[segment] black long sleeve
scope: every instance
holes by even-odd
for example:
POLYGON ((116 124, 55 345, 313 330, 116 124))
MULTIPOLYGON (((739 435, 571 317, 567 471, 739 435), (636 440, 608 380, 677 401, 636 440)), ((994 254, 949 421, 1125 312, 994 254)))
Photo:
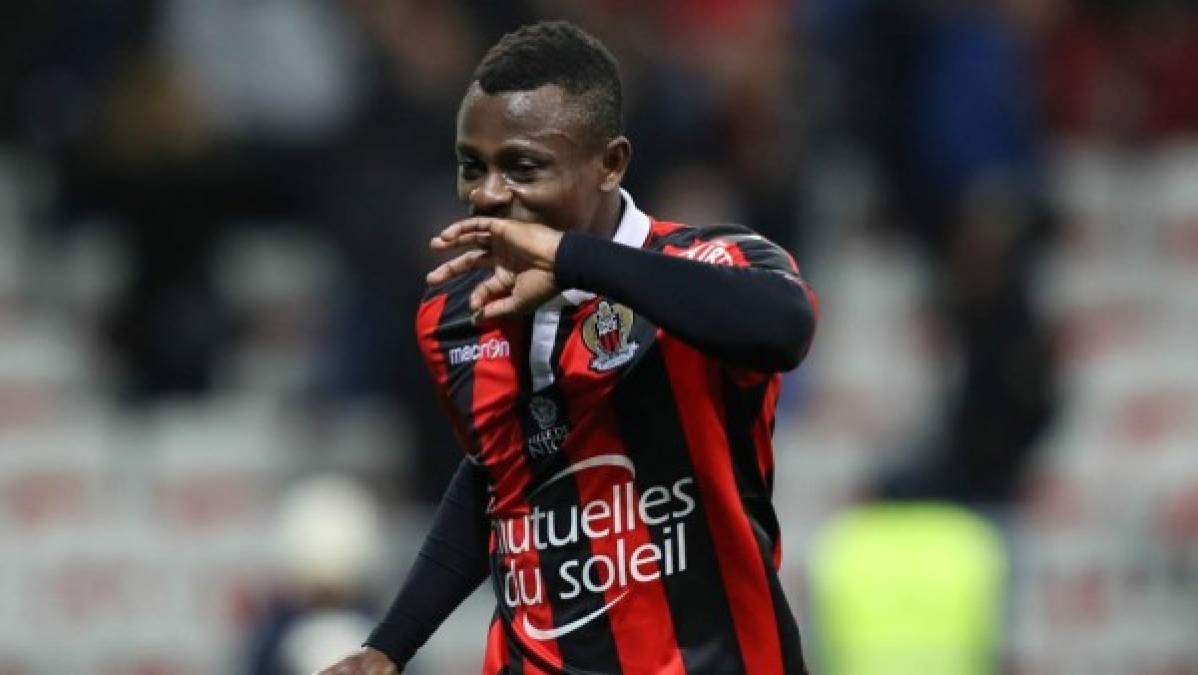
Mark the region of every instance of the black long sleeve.
POLYGON ((437 510, 433 524, 407 577, 386 615, 364 643, 384 653, 402 669, 407 662, 457 606, 489 575, 488 550, 489 528, 485 517, 487 502, 487 480, 483 468, 464 458, 452 479, 437 510))
MULTIPOLYGON (((566 232, 558 248, 554 272, 559 287, 579 289, 608 296, 622 303, 684 341, 730 365, 761 371, 783 371, 795 368, 806 353, 814 331, 815 308, 801 279, 791 270, 777 267, 716 265, 625 246, 591 236, 566 232)), ((753 240, 780 252, 775 246, 757 237, 753 240)))

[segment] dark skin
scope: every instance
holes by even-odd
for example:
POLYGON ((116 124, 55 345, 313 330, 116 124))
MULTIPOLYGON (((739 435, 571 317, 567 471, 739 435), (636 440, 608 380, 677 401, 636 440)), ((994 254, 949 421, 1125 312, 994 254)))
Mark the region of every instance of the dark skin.
MULTIPOLYGON (((530 313, 559 292, 553 274, 555 256, 564 231, 574 231, 610 238, 618 225, 622 206, 618 188, 631 159, 631 145, 624 136, 599 140, 583 112, 582 103, 554 84, 532 90, 488 95, 474 82, 463 99, 457 120, 458 196, 470 209, 471 217, 450 225, 429 243, 433 250, 459 252, 427 275, 429 285, 437 285, 476 269, 489 269, 493 273, 474 290, 469 301, 477 322, 530 313)), ((317 675, 395 675, 399 669, 383 652, 365 646, 323 670, 317 675)))
POLYGON ((474 83, 464 97, 457 120, 458 197, 471 208, 471 218, 452 224, 430 242, 434 250, 464 252, 430 272, 426 280, 434 286, 475 269, 488 268, 494 272, 469 298, 478 321, 529 313, 558 292, 551 272, 562 232, 575 231, 611 238, 622 212, 618 188, 631 158, 631 145, 624 136, 599 141, 581 107, 583 103, 554 84, 533 90, 489 95, 474 83))

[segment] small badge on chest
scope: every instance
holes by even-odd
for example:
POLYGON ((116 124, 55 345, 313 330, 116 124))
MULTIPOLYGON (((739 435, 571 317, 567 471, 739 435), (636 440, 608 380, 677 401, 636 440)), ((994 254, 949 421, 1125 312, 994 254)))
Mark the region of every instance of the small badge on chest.
POLYGON ((601 299, 597 305, 596 311, 585 319, 581 329, 583 342, 594 356, 590 363, 591 369, 601 372, 607 371, 620 367, 632 359, 639 343, 629 340, 635 315, 628 307, 601 299))

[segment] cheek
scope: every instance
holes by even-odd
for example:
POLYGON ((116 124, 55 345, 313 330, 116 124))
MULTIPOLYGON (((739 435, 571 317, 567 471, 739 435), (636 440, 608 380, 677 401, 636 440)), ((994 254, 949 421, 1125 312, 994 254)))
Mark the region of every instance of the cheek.
POLYGON ((563 180, 554 180, 521 187, 518 192, 517 206, 522 208, 515 210, 528 212, 519 215, 514 211, 513 215, 518 218, 540 222, 548 225, 561 227, 568 226, 575 216, 576 201, 572 185, 563 180))

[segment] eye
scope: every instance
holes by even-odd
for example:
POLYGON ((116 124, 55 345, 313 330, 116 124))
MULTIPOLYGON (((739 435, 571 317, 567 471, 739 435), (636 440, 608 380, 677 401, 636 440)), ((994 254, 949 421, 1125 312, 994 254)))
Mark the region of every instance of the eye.
POLYGON ((457 163, 459 175, 463 180, 474 180, 482 176, 484 169, 480 162, 472 158, 459 158, 457 163))
POLYGON ((509 166, 506 172, 510 179, 516 182, 530 182, 536 179, 538 171, 542 168, 541 163, 531 159, 523 158, 516 161, 509 166))

